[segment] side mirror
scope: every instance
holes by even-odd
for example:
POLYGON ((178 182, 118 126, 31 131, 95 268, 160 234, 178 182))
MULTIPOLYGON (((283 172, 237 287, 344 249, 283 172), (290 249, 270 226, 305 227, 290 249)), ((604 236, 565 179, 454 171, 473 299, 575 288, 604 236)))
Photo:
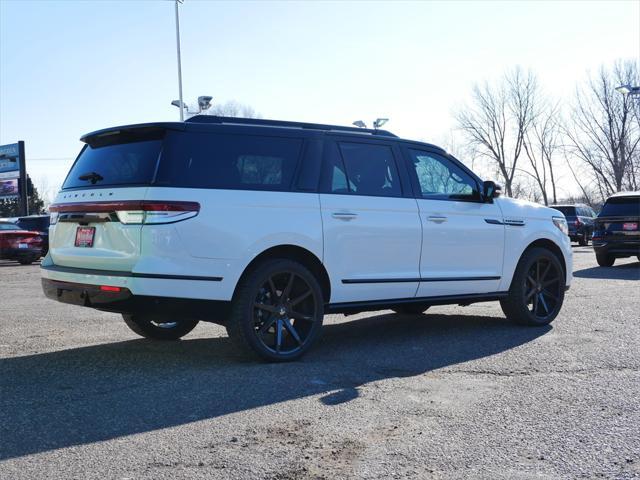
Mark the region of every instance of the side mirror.
POLYGON ((501 193, 501 186, 492 181, 483 181, 483 200, 487 203, 492 203, 493 199, 499 197, 501 193))

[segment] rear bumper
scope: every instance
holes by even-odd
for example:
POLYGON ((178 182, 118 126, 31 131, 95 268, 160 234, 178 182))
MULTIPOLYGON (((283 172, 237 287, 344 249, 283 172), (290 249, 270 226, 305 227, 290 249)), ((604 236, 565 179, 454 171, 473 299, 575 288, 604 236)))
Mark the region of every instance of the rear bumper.
POLYGON ((22 258, 29 257, 39 258, 42 254, 42 249, 38 248, 28 248, 24 249, 16 248, 4 248, 0 250, 0 259, 18 260, 22 258))
POLYGON ((55 265, 52 260, 51 255, 46 255, 41 264, 41 277, 45 279, 75 284, 81 284, 97 286, 113 286, 127 289, 134 296, 169 298, 177 298, 201 300, 230 301, 233 295, 235 283, 220 276, 199 276, 133 272, 129 271, 114 271, 71 267, 55 265))
POLYGON ((611 242, 593 241, 593 247, 596 254, 611 255, 618 257, 627 257, 640 255, 640 241, 618 242, 611 242))
POLYGON ((139 295, 134 295, 128 288, 122 288, 118 291, 103 291, 99 285, 59 281, 46 278, 41 278, 44 295, 50 299, 63 303, 92 308, 104 311, 120 313, 142 313, 164 317, 178 316, 182 318, 193 318, 219 323, 223 323, 229 311, 229 302, 139 295))

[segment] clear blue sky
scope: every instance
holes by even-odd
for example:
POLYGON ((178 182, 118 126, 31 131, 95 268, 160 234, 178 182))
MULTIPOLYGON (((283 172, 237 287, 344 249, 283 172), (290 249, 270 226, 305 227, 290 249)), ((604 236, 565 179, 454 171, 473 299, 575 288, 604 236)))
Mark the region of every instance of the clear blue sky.
MULTIPOLYGON (((497 77, 516 64, 534 70, 548 93, 563 98, 571 95, 577 82, 583 80, 587 72, 621 57, 640 60, 640 0, 617 1, 447 2, 223 2, 188 0, 181 7, 184 92, 188 102, 205 93, 220 101, 234 99, 251 105, 266 118, 349 124, 354 120, 390 116, 389 129, 403 136, 441 142, 453 126, 452 111, 466 99, 474 82, 497 77)), ((173 2, 166 0, 128 1, 56 1, 0 0, 0 145, 25 139, 30 173, 39 185, 45 176, 50 186, 58 186, 81 145, 77 138, 89 131, 111 125, 177 119, 178 111, 169 102, 177 97, 177 83, 173 2)))

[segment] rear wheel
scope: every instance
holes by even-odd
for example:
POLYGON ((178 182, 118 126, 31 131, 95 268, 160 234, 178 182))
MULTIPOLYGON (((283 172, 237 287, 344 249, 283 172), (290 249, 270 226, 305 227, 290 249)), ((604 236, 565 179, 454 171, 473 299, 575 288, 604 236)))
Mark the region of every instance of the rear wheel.
POLYGON ((141 314, 122 314, 123 318, 127 326, 133 331, 142 337, 159 340, 177 340, 192 331, 199 322, 198 320, 184 318, 182 319, 159 319, 149 315, 141 314))
POLYGON ((230 338, 244 353, 271 361, 289 361, 300 357, 310 348, 320 335, 324 312, 324 303, 321 288, 316 278, 306 267, 294 261, 282 259, 272 259, 264 262, 245 275, 238 286, 232 302, 231 314, 226 324, 226 328, 230 338))
POLYGON ((559 259, 549 250, 542 248, 533 248, 525 253, 520 260, 513 278, 508 297, 500 302, 503 311, 508 319, 520 324, 537 326, 546 325, 552 322, 559 312, 563 303, 565 286, 565 274, 559 259))
POLYGON ((584 231, 580 237, 579 236, 578 242, 580 246, 587 246, 589 241, 587 231, 584 231))
POLYGON ((410 304, 405 305, 400 305, 393 308, 392 310, 398 314, 405 315, 419 315, 425 312, 429 307, 429 305, 425 305, 417 304, 419 305, 410 304))
POLYGON ((610 267, 614 265, 615 261, 615 257, 611 255, 605 254, 596 254, 596 259, 599 266, 606 267, 610 267))

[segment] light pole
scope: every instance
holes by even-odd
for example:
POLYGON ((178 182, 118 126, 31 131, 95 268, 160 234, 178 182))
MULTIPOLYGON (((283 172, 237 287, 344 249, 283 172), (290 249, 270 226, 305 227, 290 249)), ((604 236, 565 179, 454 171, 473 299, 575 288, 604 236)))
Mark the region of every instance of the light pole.
POLYGON ((180 36, 179 23, 179 5, 185 1, 183 0, 175 0, 175 13, 176 33, 177 55, 178 77, 179 92, 180 116, 180 121, 184 121, 184 116, 182 83, 181 64, 180 36))

